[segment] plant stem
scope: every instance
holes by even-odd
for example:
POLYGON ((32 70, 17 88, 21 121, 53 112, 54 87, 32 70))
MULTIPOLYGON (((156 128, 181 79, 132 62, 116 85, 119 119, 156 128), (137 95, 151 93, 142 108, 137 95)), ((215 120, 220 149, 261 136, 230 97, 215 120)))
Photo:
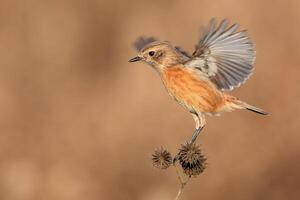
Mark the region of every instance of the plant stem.
POLYGON ((187 183, 186 181, 185 183, 181 183, 181 184, 176 197, 175 200, 179 200, 184 188, 187 183))
POLYGON ((182 193, 186 184, 187 184, 190 178, 189 176, 184 182, 183 178, 180 176, 180 173, 175 163, 174 162, 174 166, 176 170, 176 174, 177 173, 180 184, 180 188, 179 189, 176 197, 175 200, 179 200, 182 193))

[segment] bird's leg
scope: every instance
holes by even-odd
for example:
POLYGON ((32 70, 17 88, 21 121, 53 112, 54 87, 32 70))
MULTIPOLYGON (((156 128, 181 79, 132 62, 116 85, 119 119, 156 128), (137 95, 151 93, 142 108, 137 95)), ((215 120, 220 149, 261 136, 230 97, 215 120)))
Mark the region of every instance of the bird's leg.
POLYGON ((204 127, 206 123, 204 116, 201 113, 200 115, 196 113, 192 113, 192 115, 194 119, 196 124, 196 128, 194 132, 193 133, 191 140, 191 143, 194 143, 196 140, 201 131, 204 127))
POLYGON ((194 129, 196 130, 194 131, 191 139, 191 143, 194 143, 200 133, 203 128, 204 127, 199 127, 198 129, 194 129))

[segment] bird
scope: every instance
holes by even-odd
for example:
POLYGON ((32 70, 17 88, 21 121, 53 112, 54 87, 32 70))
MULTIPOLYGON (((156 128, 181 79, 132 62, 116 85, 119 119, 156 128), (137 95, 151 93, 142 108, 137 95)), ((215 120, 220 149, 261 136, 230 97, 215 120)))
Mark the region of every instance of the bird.
POLYGON ((207 26, 202 30, 202 34, 196 46, 194 51, 191 55, 177 46, 172 45, 169 41, 161 41, 153 37, 140 37, 134 42, 134 46, 139 54, 128 61, 131 62, 144 61, 157 71, 169 95, 178 103, 190 112, 195 122, 195 130, 192 135, 190 142, 194 143, 206 124, 205 116, 218 116, 223 113, 241 109, 248 110, 263 115, 269 114, 263 110, 226 93, 226 91, 230 91, 242 85, 250 76, 254 70, 254 63, 256 56, 253 44, 248 35, 246 30, 240 31, 238 23, 229 24, 228 19, 224 19, 218 24, 216 18, 212 18, 207 26))

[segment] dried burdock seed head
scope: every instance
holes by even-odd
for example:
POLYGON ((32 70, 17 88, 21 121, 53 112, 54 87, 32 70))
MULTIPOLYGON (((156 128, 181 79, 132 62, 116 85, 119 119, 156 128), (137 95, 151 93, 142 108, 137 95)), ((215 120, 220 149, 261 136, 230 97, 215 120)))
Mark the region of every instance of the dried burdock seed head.
POLYGON ((153 166, 154 166, 160 169, 167 169, 172 163, 172 158, 171 154, 167 150, 162 147, 158 149, 157 149, 152 156, 152 158, 153 166))
POLYGON ((202 153, 201 152, 200 148, 194 143, 186 142, 188 143, 182 144, 177 157, 184 171, 184 173, 190 176, 193 176, 198 175, 203 172, 206 166, 206 159, 202 153))

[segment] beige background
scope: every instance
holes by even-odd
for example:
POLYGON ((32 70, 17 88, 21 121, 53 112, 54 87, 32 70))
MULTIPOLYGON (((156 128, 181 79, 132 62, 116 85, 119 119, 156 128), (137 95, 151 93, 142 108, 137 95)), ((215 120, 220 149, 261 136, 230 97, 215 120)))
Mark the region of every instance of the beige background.
POLYGON ((275 200, 298 199, 300 194, 300 150, 300 89, 299 85, 300 43, 300 4, 298 0, 277 1, 269 0, 175 1, 171 0, 159 1, 100 1, 70 0, 66 1, 2 0, 0 4, 0 159, 0 200, 85 200, 113 199, 166 200, 173 199, 177 191, 178 183, 174 170, 160 171, 152 167, 150 158, 154 149, 162 145, 174 153, 181 143, 189 138, 194 128, 194 122, 190 115, 168 97, 158 76, 152 69, 144 64, 131 64, 126 61, 135 54, 131 44, 139 35, 153 35, 181 46, 191 52, 198 38, 200 25, 206 25, 212 16, 220 20, 225 17, 241 24, 241 29, 248 29, 257 51, 256 72, 242 87, 231 92, 243 100, 263 108, 272 114, 266 118, 243 110, 208 119, 208 123, 198 141, 208 158, 209 165, 204 174, 188 183, 182 199, 237 200, 270 199, 275 200))

